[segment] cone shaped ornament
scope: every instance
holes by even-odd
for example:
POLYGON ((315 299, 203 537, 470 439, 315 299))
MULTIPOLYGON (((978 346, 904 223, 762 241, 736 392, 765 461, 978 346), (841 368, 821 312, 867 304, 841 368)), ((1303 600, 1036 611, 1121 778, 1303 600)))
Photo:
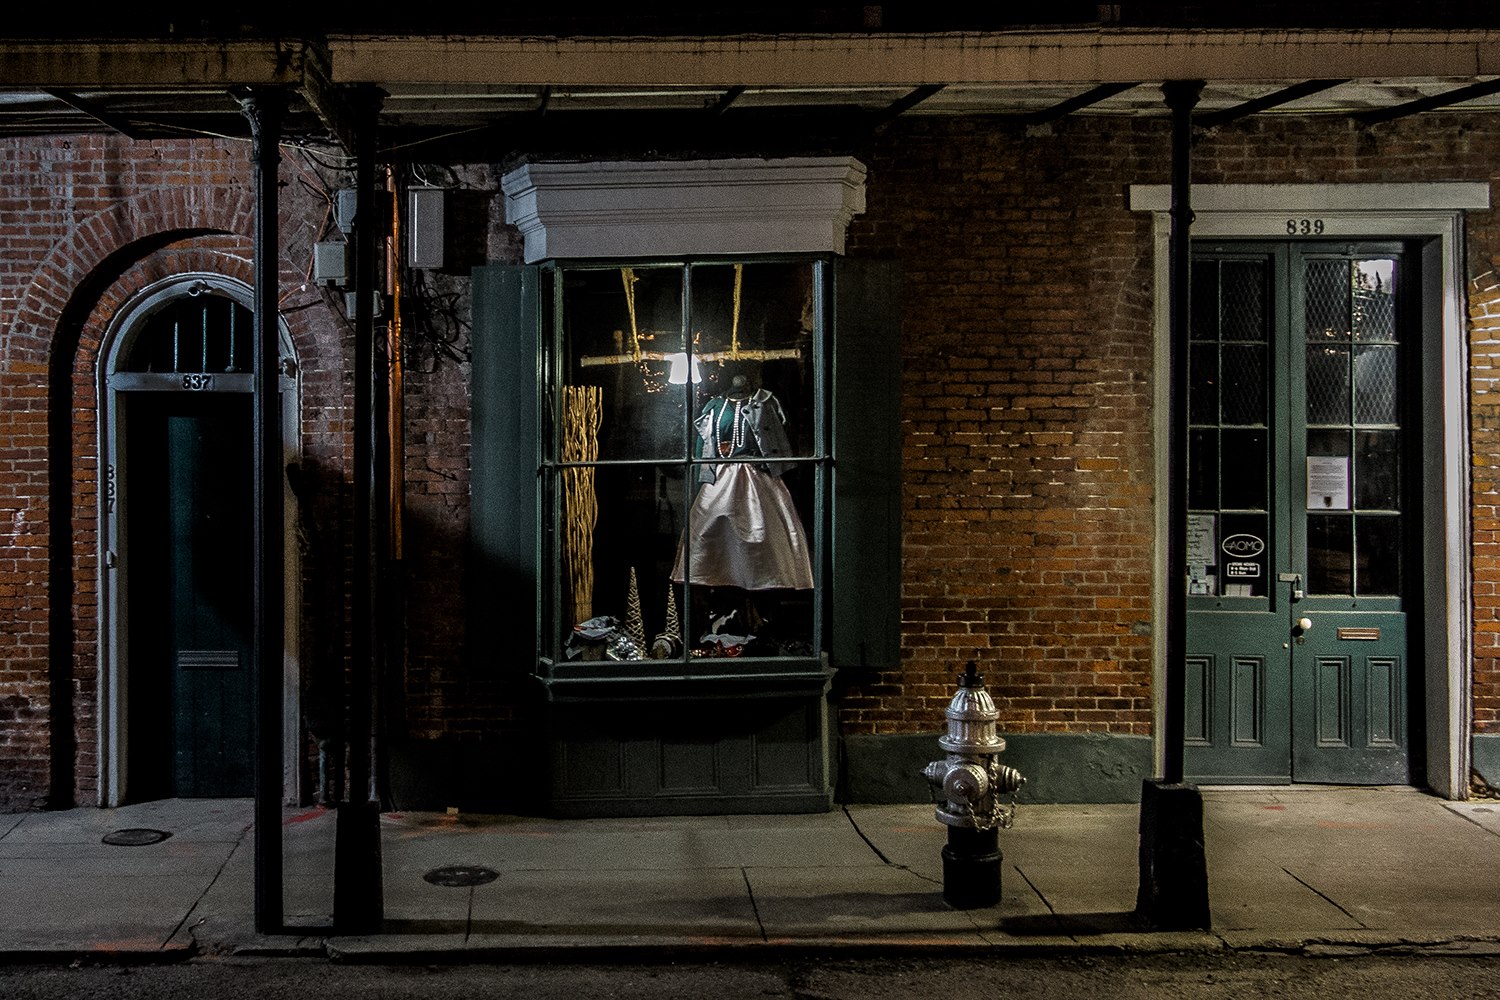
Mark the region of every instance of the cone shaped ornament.
POLYGON ((646 646, 636 570, 632 565, 629 570, 629 577, 625 626, 627 634, 634 643, 638 650, 644 650, 646 646))
POLYGON ((679 621, 674 588, 669 584, 664 630, 655 637, 651 649, 652 657, 660 659, 677 655, 682 649, 679 621))

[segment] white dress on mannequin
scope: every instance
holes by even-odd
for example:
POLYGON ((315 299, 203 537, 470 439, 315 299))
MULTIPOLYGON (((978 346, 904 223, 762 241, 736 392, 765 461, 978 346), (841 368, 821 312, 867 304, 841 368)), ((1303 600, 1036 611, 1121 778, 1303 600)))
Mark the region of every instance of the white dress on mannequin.
MULTIPOLYGON (((789 490, 779 476, 789 466, 774 462, 730 461, 704 467, 700 477, 707 480, 694 498, 671 577, 676 583, 689 579, 696 585, 739 587, 748 590, 813 588, 809 545, 789 490), (684 561, 690 562, 690 574, 685 572, 684 561)), ((719 396, 708 400, 696 423, 704 458, 773 458, 789 454, 782 407, 772 394, 763 389, 742 398, 719 396)))

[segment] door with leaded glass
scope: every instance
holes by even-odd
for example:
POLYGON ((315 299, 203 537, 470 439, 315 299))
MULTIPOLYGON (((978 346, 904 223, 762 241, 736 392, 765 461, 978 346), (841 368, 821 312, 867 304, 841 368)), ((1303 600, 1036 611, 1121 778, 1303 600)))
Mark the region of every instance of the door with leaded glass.
POLYGON ((1407 600, 1418 535, 1408 511, 1417 466, 1415 403, 1414 262, 1397 244, 1297 244, 1204 246, 1195 253, 1190 368, 1186 770, 1198 782, 1409 782, 1407 600))

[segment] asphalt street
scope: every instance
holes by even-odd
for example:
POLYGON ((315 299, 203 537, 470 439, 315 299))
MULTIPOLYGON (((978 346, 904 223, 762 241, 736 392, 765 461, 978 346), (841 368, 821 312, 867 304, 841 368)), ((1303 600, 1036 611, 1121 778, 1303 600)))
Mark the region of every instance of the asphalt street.
POLYGON ((1330 996, 1380 1000, 1500 999, 1500 957, 1419 957, 1396 949, 1377 954, 1342 948, 1313 956, 1213 953, 1090 955, 964 959, 857 960, 832 956, 737 964, 604 965, 548 964, 390 967, 336 964, 309 960, 196 960, 182 964, 146 966, 0 966, 0 995, 15 1000, 188 1000, 194 998, 361 1000, 474 1000, 478 998, 661 1000, 879 1000, 1055 1000, 1108 997, 1112 1000, 1207 1000, 1327 1000, 1330 996))

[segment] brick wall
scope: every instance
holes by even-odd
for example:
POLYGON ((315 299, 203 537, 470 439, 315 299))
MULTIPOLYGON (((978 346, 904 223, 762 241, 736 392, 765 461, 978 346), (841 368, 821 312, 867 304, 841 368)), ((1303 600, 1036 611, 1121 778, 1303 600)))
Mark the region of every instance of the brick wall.
POLYGON ((871 152, 868 211, 853 224, 850 254, 901 259, 904 273, 904 638, 901 670, 853 686, 840 713, 847 733, 928 731, 939 728, 957 670, 976 657, 1001 705, 1006 730, 1149 732, 1151 581, 1151 317, 1148 221, 1124 211, 1125 182, 1164 179, 1163 165, 1138 170, 1161 135, 1153 128, 1124 126, 1105 142, 1070 129, 1036 136, 997 122, 923 122, 901 127, 871 152))
POLYGON ((414 168, 414 179, 442 183, 450 189, 444 268, 410 274, 403 295, 409 306, 403 336, 405 415, 403 579, 406 591, 405 669, 399 685, 401 717, 393 734, 420 740, 490 737, 526 728, 526 713, 518 711, 514 664, 467 663, 464 645, 468 608, 461 593, 468 545, 470 421, 470 268, 486 262, 520 263, 518 234, 504 225, 498 173, 486 166, 446 167, 427 165, 414 168))
MULTIPOLYGON (((194 140, 135 143, 111 137, 79 136, 0 143, 0 519, 0 808, 95 802, 98 791, 98 519, 99 486, 96 382, 99 349, 112 318, 131 296, 158 278, 192 268, 249 281, 251 206, 247 145, 194 140)), ((310 458, 342 471, 348 466, 346 347, 340 326, 305 280, 310 243, 325 221, 324 207, 311 186, 287 185, 283 209, 282 308, 303 366, 305 450, 310 458)), ((337 510, 321 515, 339 530, 337 510)))
MULTIPOLYGON (((847 692, 840 712, 844 731, 894 733, 936 729, 963 661, 978 656, 1011 731, 1150 732, 1152 252, 1149 218, 1126 211, 1127 184, 1168 182, 1170 143, 1166 123, 1074 119, 1043 128, 980 120, 903 119, 865 154, 870 171, 867 213, 853 222, 849 253, 901 259, 905 275, 903 662, 900 670, 860 679, 847 692)), ((1500 127, 1487 116, 1440 115, 1386 124, 1370 131, 1341 119, 1254 119, 1219 128, 1195 143, 1196 183, 1338 183, 1494 179, 1500 156, 1500 127)), ((1500 550, 1496 544, 1500 417, 1491 372, 1500 302, 1493 213, 1478 212, 1468 219, 1468 268, 1473 277, 1472 398, 1475 608, 1473 689, 1476 731, 1500 732, 1500 550)))
MULTIPOLYGON (((964 660, 979 658, 1013 731, 1150 732, 1152 277, 1150 219, 1126 210, 1127 184, 1166 182, 1169 151, 1165 121, 1070 120, 1037 130, 996 121, 914 119, 898 122, 861 156, 870 167, 869 208, 850 230, 850 254, 901 259, 904 270, 904 645, 900 670, 852 679, 838 709, 845 732, 895 733, 935 730, 964 660)), ((248 278, 249 171, 245 146, 211 141, 133 143, 109 137, 0 142, 0 807, 41 805, 56 787, 82 803, 95 798, 97 497, 94 383, 99 344, 117 307, 154 278, 187 266, 248 278), (73 408, 66 473, 49 463, 49 406, 65 391, 73 408), (73 720, 60 732, 72 778, 53 783, 52 715, 73 720)), ((403 668, 391 687, 396 732, 418 737, 489 733, 526 725, 514 693, 463 663, 463 550, 468 518, 467 282, 459 267, 423 278, 426 301, 407 329, 403 668)), ((282 305, 301 363, 302 438, 310 501, 303 510, 305 707, 325 718, 342 672, 349 558, 350 328, 306 279, 311 246, 330 222, 324 192, 348 177, 290 152, 283 168, 282 305)), ((1339 182, 1492 178, 1500 158, 1500 123, 1456 113, 1362 129, 1343 121, 1250 120, 1202 136, 1195 153, 1197 182, 1339 182)), ((1500 475, 1500 410, 1491 369, 1500 344, 1500 246, 1491 212, 1469 217, 1474 534, 1475 730, 1500 733, 1500 475)), ((474 165, 451 175, 480 217, 478 259, 515 260, 515 235, 501 224, 493 170, 474 165)))

